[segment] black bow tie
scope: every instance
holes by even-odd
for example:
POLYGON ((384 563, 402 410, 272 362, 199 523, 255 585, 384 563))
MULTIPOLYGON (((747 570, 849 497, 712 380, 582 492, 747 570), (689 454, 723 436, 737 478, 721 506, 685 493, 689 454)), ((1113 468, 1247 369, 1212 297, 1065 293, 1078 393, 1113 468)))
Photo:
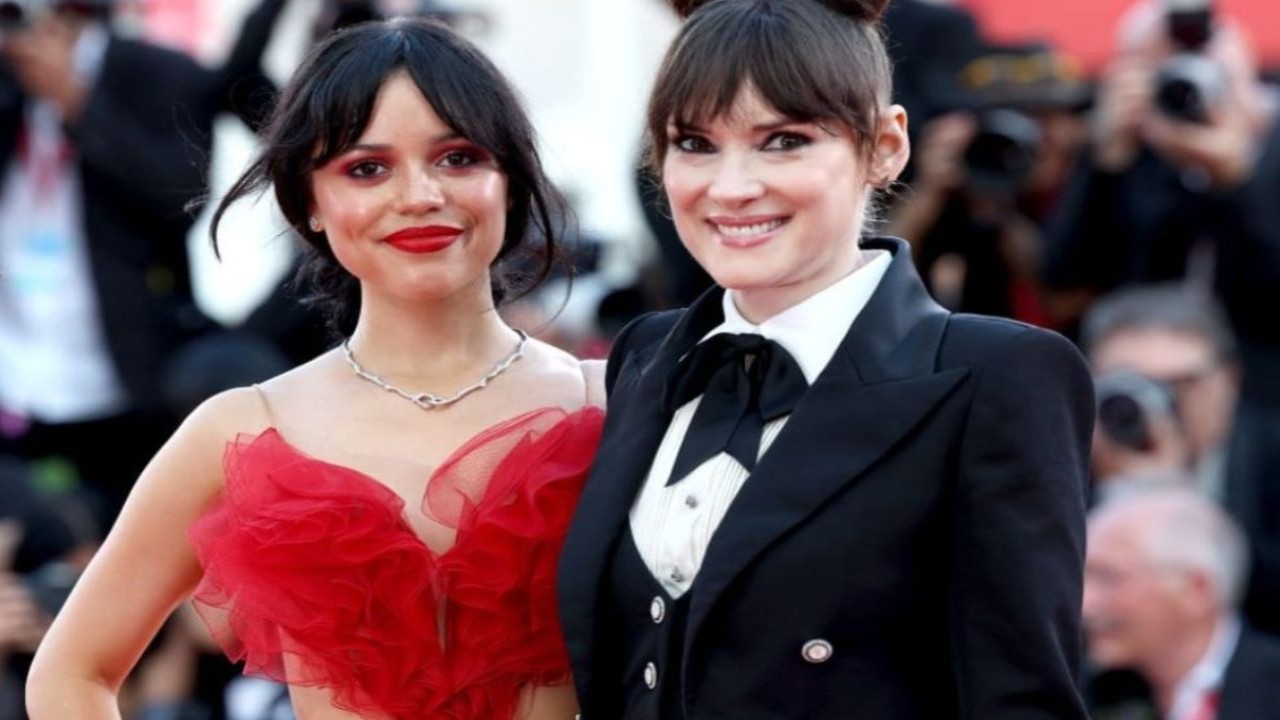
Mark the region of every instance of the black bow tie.
POLYGON ((677 482, 706 461, 723 451, 735 458, 749 471, 754 469, 765 424, 790 413, 809 385, 794 358, 779 344, 756 334, 717 334, 700 343, 684 357, 668 385, 666 401, 668 410, 673 411, 698 396, 703 396, 679 450, 667 486, 677 482))

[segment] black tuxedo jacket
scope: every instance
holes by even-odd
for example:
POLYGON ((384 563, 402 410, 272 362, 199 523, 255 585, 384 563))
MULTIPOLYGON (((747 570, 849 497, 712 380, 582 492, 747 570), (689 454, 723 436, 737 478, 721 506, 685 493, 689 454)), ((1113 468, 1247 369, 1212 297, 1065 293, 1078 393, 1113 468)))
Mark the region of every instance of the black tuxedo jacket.
MULTIPOLYGON (((1280 639, 1245 627, 1224 674, 1217 720, 1280 720, 1280 639)), ((1126 671, 1108 671, 1098 675, 1089 682, 1093 720, 1159 720, 1160 716, 1152 701, 1149 688, 1138 676, 1126 671)))
MULTIPOLYGON (((1006 320, 949 314, 927 297, 903 241, 877 238, 864 246, 889 249, 894 259, 869 303, 740 492, 714 536, 691 592, 679 695, 690 719, 818 718, 1028 720, 1085 718, 1077 688, 1086 462, 1094 412, 1089 374, 1074 346, 1055 334, 1006 320), (821 638, 834 648, 829 661, 813 664, 801 654, 806 641, 821 638)), ((603 584, 616 544, 628 529, 628 513, 668 424, 661 401, 668 376, 681 356, 722 319, 720 289, 715 288, 686 310, 641 317, 620 335, 608 363, 609 405, 604 436, 563 553, 560 570, 561 615, 584 719, 616 720, 624 715, 621 688, 643 681, 616 671, 625 650, 602 642, 613 614, 603 584)))
MULTIPOLYGON (((169 353, 210 324, 193 303, 186 240, 195 218, 188 205, 204 195, 214 118, 224 111, 237 110, 251 122, 260 117, 232 103, 263 93, 265 79, 247 58, 259 56, 279 11, 280 0, 268 0, 245 23, 246 40, 237 47, 229 64, 218 70, 209 70, 181 53, 150 44, 112 37, 80 118, 66 128, 81 178, 83 228, 105 336, 118 373, 136 408, 153 410, 159 401, 158 379, 169 353)), ((6 172, 15 155, 27 98, 5 64, 0 61, 0 172, 6 172)))

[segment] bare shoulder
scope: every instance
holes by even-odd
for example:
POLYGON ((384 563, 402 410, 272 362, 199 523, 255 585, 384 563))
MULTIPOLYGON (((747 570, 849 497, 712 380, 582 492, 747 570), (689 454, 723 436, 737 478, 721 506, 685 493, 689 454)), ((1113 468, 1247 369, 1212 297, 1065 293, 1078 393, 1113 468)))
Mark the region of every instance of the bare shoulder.
POLYGON ((258 423, 251 422, 241 432, 252 431, 254 425, 260 428, 279 425, 283 420, 285 424, 308 425, 306 421, 322 415, 327 416, 324 411, 333 409, 331 399, 335 387, 339 386, 349 373, 344 363, 339 362, 338 351, 331 350, 309 361, 245 390, 249 391, 243 399, 257 414, 258 423))
POLYGON ((224 391, 205 400, 185 419, 174 438, 210 442, 223 442, 239 433, 260 430, 267 424, 258 390, 252 387, 243 387, 224 391))
POLYGON ((603 407, 604 398, 604 362, 597 360, 580 360, 565 350, 541 341, 530 339, 525 358, 530 361, 525 369, 527 381, 548 388, 554 387, 556 397, 551 402, 566 407, 577 407, 585 404, 603 407))
POLYGON ((171 441, 187 449, 221 453, 227 442, 243 434, 256 434, 275 424, 273 409, 277 404, 324 381, 323 356, 272 378, 258 385, 230 389, 208 398, 189 415, 171 441))

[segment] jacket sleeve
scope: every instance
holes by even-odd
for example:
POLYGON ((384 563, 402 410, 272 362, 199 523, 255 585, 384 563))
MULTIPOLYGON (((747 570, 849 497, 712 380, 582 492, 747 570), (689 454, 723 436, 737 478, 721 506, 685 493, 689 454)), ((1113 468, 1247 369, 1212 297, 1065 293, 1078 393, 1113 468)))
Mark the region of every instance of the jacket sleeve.
POLYGON ((1028 327, 1009 339, 976 373, 976 389, 961 446, 951 578, 951 633, 960 717, 987 720, 1083 720, 1087 718, 1078 689, 1081 650, 1080 627, 1085 530, 1084 521, 1088 455, 1094 416, 1092 383, 1083 360, 1072 344, 1056 334, 1028 327))
POLYGON ((263 58, 285 6, 285 0, 261 0, 242 22, 239 34, 225 62, 214 74, 211 92, 218 110, 233 113, 252 129, 259 130, 264 126, 278 90, 262 67, 263 58))
POLYGON ((77 149, 84 171, 105 180, 100 187, 115 189, 118 201, 135 210, 168 221, 189 215, 187 205, 205 193, 207 163, 211 148, 212 115, 199 90, 208 82, 209 72, 179 53, 124 44, 113 38, 96 84, 92 88, 80 117, 66 128, 77 149), (135 81, 134 73, 149 75, 155 96, 145 108, 119 94, 124 86, 135 81), (162 63, 168 67, 151 69, 147 63, 162 63))

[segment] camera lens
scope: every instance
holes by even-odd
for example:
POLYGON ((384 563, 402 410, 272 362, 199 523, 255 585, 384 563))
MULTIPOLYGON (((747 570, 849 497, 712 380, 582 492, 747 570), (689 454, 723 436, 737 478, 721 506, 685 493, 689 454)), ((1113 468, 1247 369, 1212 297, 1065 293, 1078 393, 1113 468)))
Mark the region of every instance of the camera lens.
POLYGON ((1173 118, 1196 123, 1206 123, 1211 109, 1223 92, 1225 84, 1221 68, 1214 62, 1200 55, 1185 53, 1173 56, 1160 66, 1156 75, 1155 106, 1164 114, 1173 118))
POLYGON ((1095 385, 1097 404, 1097 421, 1100 430, 1115 443, 1142 452, 1148 452, 1154 448, 1154 439, 1151 432, 1151 422, 1153 418, 1173 413, 1174 406, 1172 390, 1165 384, 1130 371, 1118 371, 1096 378, 1095 385))
POLYGON ((1113 440, 1121 445, 1141 451, 1148 451, 1152 449, 1153 443, 1145 414, 1140 404, 1131 396, 1119 394, 1100 399, 1098 407, 1098 422, 1101 429, 1113 440))
POLYGON ((1038 124, 1025 114, 1010 109, 997 109, 980 113, 978 120, 978 130, 964 152, 964 161, 972 184, 981 189, 1012 193, 1019 187, 1032 168, 1039 148, 1041 136, 1038 124))

